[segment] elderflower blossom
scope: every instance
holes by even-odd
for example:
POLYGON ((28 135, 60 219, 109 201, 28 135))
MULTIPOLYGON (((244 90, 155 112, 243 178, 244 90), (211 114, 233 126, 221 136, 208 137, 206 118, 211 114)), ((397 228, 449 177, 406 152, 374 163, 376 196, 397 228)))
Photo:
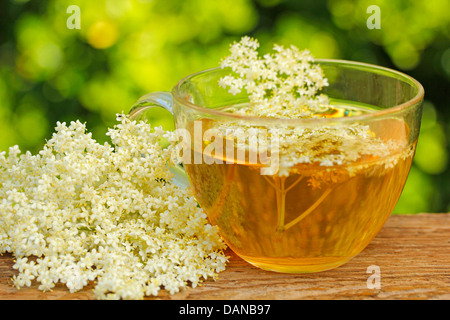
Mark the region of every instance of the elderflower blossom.
POLYGON ((14 267, 20 273, 12 279, 18 288, 28 286, 37 281, 41 290, 51 290, 57 282, 64 283, 71 292, 80 290, 91 282, 96 281, 94 292, 98 299, 140 299, 147 295, 157 295, 162 287, 172 295, 189 284, 195 287, 207 278, 216 278, 218 273, 224 270, 227 259, 222 252, 225 248, 216 228, 209 224, 205 214, 188 190, 177 186, 171 180, 173 176, 168 168, 174 143, 163 149, 158 142, 162 136, 173 142, 172 132, 164 132, 160 127, 152 128, 148 123, 131 121, 122 115, 117 118, 121 122, 108 132, 113 144, 98 144, 80 121, 72 122, 68 125, 57 122, 56 131, 39 154, 21 153, 17 146, 11 147, 7 157, 5 152, 0 153, 0 253, 12 252, 16 258, 14 267))
MULTIPOLYGON (((321 68, 308 50, 301 51, 293 45, 287 48, 274 44, 274 54, 266 54, 261 58, 258 53, 259 44, 256 39, 245 36, 238 42, 233 43, 230 48, 231 54, 222 60, 221 65, 222 69, 230 69, 231 73, 221 78, 218 84, 234 96, 245 90, 248 95, 249 103, 226 110, 235 114, 255 116, 262 118, 286 118, 291 119, 324 118, 346 116, 348 114, 330 104, 328 97, 320 92, 324 87, 328 86, 328 82, 321 68)), ((380 139, 370 130, 369 126, 358 123, 315 126, 292 126, 280 124, 254 126, 249 121, 217 121, 216 128, 220 132, 228 132, 230 137, 240 132, 244 132, 243 128, 257 130, 263 137, 267 131, 269 136, 275 135, 279 138, 277 147, 280 164, 278 175, 287 176, 300 164, 308 164, 329 167, 353 164, 364 158, 384 159, 386 167, 393 166, 399 157, 387 157, 398 152, 405 148, 406 142, 380 139)), ((250 144, 240 148, 256 148, 250 144)), ((272 146, 268 143, 265 147, 270 150, 272 146)), ((354 173, 356 167, 348 168, 354 173)), ((404 157, 412 152, 408 150, 404 157)))
POLYGON ((229 92, 235 95, 245 89, 249 96, 250 102, 247 108, 242 108, 236 113, 251 114, 266 117, 272 117, 276 118, 283 117, 293 118, 298 117, 316 117, 318 111, 323 110, 329 105, 327 96, 319 93, 323 87, 328 86, 328 82, 324 75, 322 70, 308 50, 301 51, 293 45, 287 48, 274 44, 274 54, 265 54, 261 59, 258 55, 259 42, 255 39, 245 36, 238 43, 234 43, 230 49, 231 55, 223 59, 221 63, 221 68, 230 68, 234 74, 220 78, 219 85, 224 88, 229 87, 229 92))

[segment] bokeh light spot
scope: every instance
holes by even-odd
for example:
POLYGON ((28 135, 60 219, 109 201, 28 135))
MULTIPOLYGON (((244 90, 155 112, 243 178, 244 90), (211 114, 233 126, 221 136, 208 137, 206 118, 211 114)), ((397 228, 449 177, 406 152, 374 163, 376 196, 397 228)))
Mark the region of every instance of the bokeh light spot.
POLYGON ((38 47, 36 51, 36 58, 37 62, 42 68, 50 70, 56 70, 60 66, 62 59, 62 52, 60 48, 56 44, 52 43, 47 43, 38 47))
POLYGON ((450 75, 450 48, 447 48, 443 53, 441 57, 441 64, 443 68, 444 71, 449 75, 450 75))
POLYGON ((105 49, 110 47, 114 45, 118 38, 118 31, 116 25, 110 22, 106 21, 98 21, 89 27, 87 35, 87 40, 89 44, 93 47, 97 49, 105 49))

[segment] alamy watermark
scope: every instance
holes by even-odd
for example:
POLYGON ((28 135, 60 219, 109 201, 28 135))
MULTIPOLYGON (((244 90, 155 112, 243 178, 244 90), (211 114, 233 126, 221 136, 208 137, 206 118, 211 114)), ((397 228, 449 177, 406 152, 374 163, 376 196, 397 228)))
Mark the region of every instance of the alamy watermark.
POLYGON ((370 5, 367 9, 366 14, 371 14, 367 20, 366 24, 368 29, 381 29, 381 11, 379 6, 375 5, 370 5))
POLYGON ((368 277, 367 282, 367 288, 370 289, 381 289, 381 271, 379 266, 375 265, 372 265, 367 268, 366 273, 370 273, 371 275, 368 277))
POLYGON ((71 5, 66 9, 67 14, 70 14, 66 22, 66 25, 68 29, 81 29, 81 11, 79 6, 75 5, 71 5))

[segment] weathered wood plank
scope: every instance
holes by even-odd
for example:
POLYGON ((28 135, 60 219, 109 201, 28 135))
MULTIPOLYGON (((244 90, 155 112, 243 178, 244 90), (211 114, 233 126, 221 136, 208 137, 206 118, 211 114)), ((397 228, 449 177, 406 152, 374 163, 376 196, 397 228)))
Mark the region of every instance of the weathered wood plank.
MULTIPOLYGON (((221 273, 217 281, 208 281, 198 288, 190 288, 171 296, 163 290, 156 299, 199 300, 253 300, 264 299, 271 300, 312 299, 450 299, 450 214, 422 214, 418 215, 392 215, 379 234, 363 252, 346 264, 333 270, 312 274, 285 274, 263 271, 246 263, 229 251, 230 259, 227 270, 221 273), (367 268, 374 265, 379 267, 381 276, 381 289, 369 289, 366 282, 371 274, 367 272, 367 268)), ((13 256, 5 253, 0 259, 0 299, 95 299, 92 290, 93 286, 72 294, 62 285, 58 286, 51 292, 40 292, 36 285, 18 290, 11 286, 11 279, 15 272, 12 268, 13 256)))

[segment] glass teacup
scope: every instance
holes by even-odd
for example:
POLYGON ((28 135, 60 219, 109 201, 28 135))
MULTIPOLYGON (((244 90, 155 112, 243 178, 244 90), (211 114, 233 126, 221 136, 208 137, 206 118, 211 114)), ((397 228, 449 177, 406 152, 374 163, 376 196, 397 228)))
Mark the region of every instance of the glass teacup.
POLYGON ((219 68, 202 71, 182 79, 170 92, 155 92, 140 98, 130 111, 130 119, 145 119, 148 109, 157 106, 165 108, 173 114, 176 128, 183 131, 183 166, 187 174, 189 186, 212 224, 217 225, 225 242, 241 258, 260 268, 280 272, 316 272, 339 267, 361 252, 377 234, 393 210, 400 196, 410 170, 419 133, 424 92, 420 83, 403 73, 374 65, 338 60, 318 60, 330 84, 323 92, 330 98, 331 108, 323 111, 325 116, 319 118, 299 119, 265 118, 236 114, 230 111, 249 102, 245 92, 233 96, 218 85, 219 79, 230 72, 219 68), (242 128, 247 138, 237 143, 240 137, 223 134, 218 138, 211 129, 242 128), (310 154, 330 157, 336 161, 315 161, 310 154), (281 141, 276 133, 280 131, 297 138, 281 141), (294 159, 283 154, 287 149, 294 150, 294 159), (248 133, 265 133, 265 139, 248 133), (362 130, 363 135, 354 134, 354 130, 362 130), (258 144, 266 148, 253 148, 258 144), (293 141, 291 145, 286 145, 287 141, 293 141))

